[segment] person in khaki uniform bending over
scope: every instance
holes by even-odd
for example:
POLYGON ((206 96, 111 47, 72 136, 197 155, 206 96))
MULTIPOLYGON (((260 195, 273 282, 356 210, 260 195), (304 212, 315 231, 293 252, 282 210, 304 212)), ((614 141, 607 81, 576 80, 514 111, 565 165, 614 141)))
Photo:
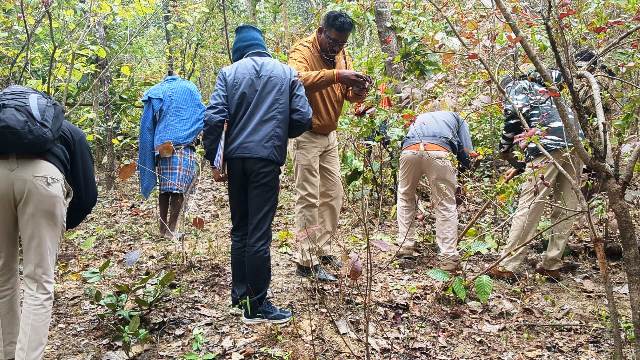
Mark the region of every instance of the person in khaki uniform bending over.
POLYGON ((300 276, 315 278, 322 281, 334 281, 337 279, 325 270, 322 265, 341 266, 338 258, 331 254, 331 239, 337 227, 339 213, 342 205, 343 190, 340 175, 340 167, 336 134, 338 120, 345 101, 356 102, 365 100, 370 79, 366 76, 352 70, 351 62, 344 49, 354 26, 353 20, 344 12, 330 11, 325 15, 322 25, 313 34, 297 43, 290 52, 289 63, 298 72, 313 110, 312 129, 294 140, 293 147, 294 169, 297 195, 295 209, 296 231, 300 240, 300 250, 296 260, 298 264, 296 273, 300 276))
MULTIPOLYGON (((25 153, 19 149, 7 149, 6 143, 0 145, 0 359, 21 360, 39 360, 44 357, 54 300, 55 273, 58 248, 65 231, 79 225, 92 210, 97 200, 97 189, 95 181, 92 155, 84 132, 64 119, 56 142, 51 148, 40 153, 25 153), (22 257, 22 294, 19 265, 22 257)), ((40 117, 46 116, 48 106, 39 101, 40 117)), ((0 113, 0 128, 12 121, 0 113)), ((24 95, 25 91, 13 86, 6 90, 24 95)), ((4 105, 5 98, 0 100, 0 104, 4 105)), ((32 90, 30 94, 38 94, 32 90)))
POLYGON ((457 171, 450 158, 456 158, 450 141, 456 141, 462 145, 464 151, 470 155, 474 152, 468 125, 457 113, 443 110, 454 107, 443 99, 432 103, 430 111, 419 115, 411 125, 403 141, 398 180, 397 218, 398 226, 398 244, 400 248, 397 257, 408 259, 414 258, 416 249, 415 219, 416 211, 416 188, 425 175, 431 188, 431 200, 436 219, 435 226, 436 240, 439 249, 438 267, 444 270, 453 271, 459 269, 459 254, 457 250, 458 226, 458 214, 455 194, 457 186, 457 171))
MULTIPOLYGON (((516 79, 506 77, 500 82, 511 101, 506 103, 504 110, 505 122, 499 149, 501 157, 506 160, 515 168, 511 171, 525 172, 526 180, 521 186, 517 209, 514 214, 507 243, 501 254, 506 257, 499 266, 489 271, 492 277, 508 280, 517 279, 516 272, 526 257, 526 247, 522 245, 533 236, 547 203, 547 196, 553 198, 550 222, 555 225, 550 231, 550 239, 541 263, 536 267, 535 272, 553 279, 558 280, 563 272, 571 271, 574 266, 563 263, 562 258, 572 224, 577 220, 571 217, 577 214, 578 200, 570 182, 580 183, 583 164, 573 150, 573 144, 566 136, 565 129, 553 100, 547 93, 543 79, 536 71, 522 66, 523 75, 516 79), (542 146, 571 179, 566 178, 559 170, 539 149, 536 142, 542 146), (525 162, 519 161, 512 152, 515 144, 525 152, 525 162), (522 114, 530 129, 525 131, 517 112, 522 114), (535 137, 539 139, 535 142, 530 140, 535 137)), ((551 75, 556 86, 563 87, 563 80, 559 71, 551 70, 551 75)), ((568 118, 579 127, 571 111, 568 118)), ((581 129, 578 136, 583 137, 581 129)))

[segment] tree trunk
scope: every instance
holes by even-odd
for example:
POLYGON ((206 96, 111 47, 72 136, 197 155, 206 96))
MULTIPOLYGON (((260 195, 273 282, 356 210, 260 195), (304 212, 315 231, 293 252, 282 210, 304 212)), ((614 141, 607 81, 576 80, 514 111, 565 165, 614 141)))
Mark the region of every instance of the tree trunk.
POLYGON ((621 242, 623 249, 624 269, 627 276, 631 309, 635 338, 633 342, 634 350, 636 359, 640 359, 640 253, 636 236, 635 228, 628 204, 624 201, 624 188, 613 179, 607 179, 607 193, 611 210, 614 212, 618 225, 621 242))
MULTIPOLYGON (((102 108, 102 116, 105 133, 101 143, 106 155, 106 163, 104 168, 105 174, 105 186, 108 191, 115 187, 115 174, 116 170, 114 142, 113 141, 115 137, 114 124, 111 111, 111 100, 109 91, 111 82, 111 77, 109 69, 108 51, 106 56, 98 61, 100 92, 100 102, 105 105, 102 108)), ((107 50, 108 46, 106 35, 106 30, 103 22, 100 19, 96 24, 97 37, 101 47, 107 50)))
POLYGON ((398 40, 396 32, 392 28, 392 17, 388 0, 374 0, 375 16, 375 20, 382 51, 387 55, 385 62, 385 73, 389 76, 395 79, 400 80, 402 76, 403 72, 401 65, 394 62, 394 60, 398 54, 399 50, 398 40))
POLYGON ((168 70, 174 70, 174 54, 172 41, 171 30, 169 27, 172 17, 170 4, 171 0, 164 0, 162 4, 163 10, 163 25, 165 34, 165 38, 167 49, 167 54, 168 70))

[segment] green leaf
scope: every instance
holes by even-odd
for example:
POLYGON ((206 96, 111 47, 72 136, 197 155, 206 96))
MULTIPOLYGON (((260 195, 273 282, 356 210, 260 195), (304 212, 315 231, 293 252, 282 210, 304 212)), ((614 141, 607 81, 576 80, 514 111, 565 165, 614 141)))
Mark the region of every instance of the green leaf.
POLYGON ((475 292, 481 302, 482 303, 486 303, 491 295, 493 288, 492 279, 487 275, 482 275, 476 279, 474 284, 475 292))
POLYGON ((97 47, 99 48, 96 48, 95 52, 97 56, 103 59, 107 56, 107 54, 106 50, 102 47, 97 47))
POLYGON ((159 281, 159 285, 163 287, 165 287, 171 283, 175 278, 175 273, 172 271, 170 271, 164 275, 159 281))
POLYGON ((132 332, 136 332, 138 329, 140 325, 140 317, 138 316, 134 316, 131 320, 128 326, 130 331, 132 332))
POLYGON ((120 69, 121 73, 126 76, 130 76, 131 74, 131 67, 128 65, 123 65, 120 69))
POLYGON ((86 281, 91 284, 94 284, 103 279, 102 274, 98 269, 92 268, 88 270, 81 273, 82 276, 85 280, 86 281))
POLYGON ((80 248, 85 251, 86 251, 94 247, 96 239, 96 236, 89 236, 80 244, 80 248))
POLYGON ((102 299, 102 293, 98 290, 96 290, 94 294, 93 299, 95 303, 99 303, 102 299))
POLYGON ((200 358, 198 354, 191 352, 188 353, 183 355, 183 359, 186 360, 200 360, 200 358))
POLYGON ((452 284, 452 288, 453 292, 459 299, 463 301, 465 300, 467 295, 467 291, 464 284, 464 280, 461 276, 456 276, 452 284))
POLYGON ((135 303, 143 308, 148 308, 150 305, 151 304, 147 301, 143 299, 139 298, 136 297, 134 300, 135 303))
POLYGON ((430 270, 427 273, 428 276, 438 281, 443 282, 447 281, 451 278, 450 274, 446 271, 439 269, 435 268, 430 270))
POLYGON ((103 263, 99 268, 100 273, 101 272, 104 272, 110 265, 110 259, 109 259, 104 262, 103 263))
POLYGON ((118 284, 114 286, 119 291, 123 293, 128 293, 132 290, 131 289, 127 284, 118 284))
POLYGON ((213 360, 217 358, 217 354, 209 353, 208 353, 201 357, 202 360, 213 360))

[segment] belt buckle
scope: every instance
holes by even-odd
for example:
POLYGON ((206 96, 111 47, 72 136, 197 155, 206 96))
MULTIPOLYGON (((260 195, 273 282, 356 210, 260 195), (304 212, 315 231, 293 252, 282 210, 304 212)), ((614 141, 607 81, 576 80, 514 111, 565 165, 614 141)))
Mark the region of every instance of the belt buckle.
POLYGON ((425 150, 424 144, 425 146, 425 144, 421 142, 419 145, 419 148, 421 152, 424 152, 425 150))

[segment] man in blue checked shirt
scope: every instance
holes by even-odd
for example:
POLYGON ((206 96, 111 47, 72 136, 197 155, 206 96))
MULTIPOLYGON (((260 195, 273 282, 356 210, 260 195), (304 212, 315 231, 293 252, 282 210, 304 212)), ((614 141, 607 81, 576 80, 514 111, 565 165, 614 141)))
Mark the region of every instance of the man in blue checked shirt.
POLYGON ((207 159, 213 165, 221 166, 216 161, 217 155, 222 155, 227 166, 228 188, 232 225, 231 233, 232 307, 237 308, 244 304, 243 322, 250 324, 261 323, 285 323, 293 317, 291 311, 274 306, 267 297, 271 276, 270 247, 272 236, 272 224, 278 201, 280 168, 285 162, 288 139, 299 136, 311 127, 312 111, 306 96, 304 88, 293 69, 273 59, 267 50, 261 31, 253 26, 244 25, 237 28, 232 53, 233 65, 224 68, 219 72, 215 89, 206 112, 203 140, 207 159), (227 125, 224 153, 218 154, 226 121, 227 125))
POLYGON ((201 96, 196 86, 190 81, 183 79, 169 71, 168 77, 146 91, 142 99, 144 109, 140 124, 138 168, 140 176, 140 186, 142 195, 147 199, 159 180, 160 232, 162 236, 173 236, 182 206, 185 192, 191 189, 196 174, 197 166, 194 144, 203 127, 204 106, 201 100, 201 96))

